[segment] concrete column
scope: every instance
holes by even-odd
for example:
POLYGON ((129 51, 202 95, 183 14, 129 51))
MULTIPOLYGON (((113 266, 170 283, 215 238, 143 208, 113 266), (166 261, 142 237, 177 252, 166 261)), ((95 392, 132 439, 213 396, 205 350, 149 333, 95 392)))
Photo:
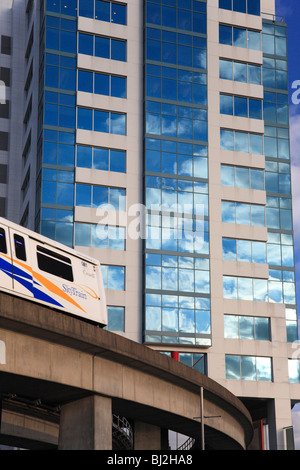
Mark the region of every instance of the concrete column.
POLYGON ((161 450, 161 431, 160 427, 139 421, 135 421, 134 426, 134 450, 161 450))
POLYGON ((279 399, 272 400, 271 405, 268 410, 269 433, 270 441, 270 450, 286 450, 285 428, 292 426, 292 420, 291 403, 290 399, 283 398, 279 399))
POLYGON ((112 450, 112 401, 108 398, 97 396, 92 396, 67 404, 62 407, 61 413, 59 435, 59 450, 112 450))
POLYGON ((168 429, 162 428, 161 429, 161 450, 169 450, 169 440, 168 429))

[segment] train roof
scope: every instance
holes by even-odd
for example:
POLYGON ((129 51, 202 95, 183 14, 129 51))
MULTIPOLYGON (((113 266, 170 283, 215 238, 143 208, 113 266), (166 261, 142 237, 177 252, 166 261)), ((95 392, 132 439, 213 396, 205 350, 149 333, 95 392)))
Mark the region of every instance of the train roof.
POLYGON ((0 224, 4 225, 24 234, 37 241, 51 246, 52 247, 65 252, 70 255, 74 255, 86 261, 88 261, 94 264, 100 264, 100 261, 85 254, 63 244, 53 240, 45 236, 31 230, 2 217, 0 217, 0 224))

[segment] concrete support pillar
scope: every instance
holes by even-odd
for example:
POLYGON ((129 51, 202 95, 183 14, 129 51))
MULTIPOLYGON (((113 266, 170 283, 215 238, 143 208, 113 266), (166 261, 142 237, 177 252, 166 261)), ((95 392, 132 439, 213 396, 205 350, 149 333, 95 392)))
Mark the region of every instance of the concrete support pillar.
POLYGON ((291 403, 290 399, 276 399, 271 401, 268 410, 269 435, 270 439, 270 450, 287 450, 286 445, 286 437, 285 432, 288 427, 292 426, 292 420, 291 403))
POLYGON ((150 424, 138 421, 135 421, 134 426, 134 450, 161 450, 161 445, 162 437, 161 428, 150 424))
POLYGON ((59 435, 59 450, 112 450, 112 401, 108 398, 97 396, 92 396, 67 404, 62 407, 61 413, 59 435))
POLYGON ((276 450, 277 448, 277 443, 276 426, 275 405, 274 400, 269 400, 267 408, 267 419, 269 431, 269 442, 270 450, 276 450))
POLYGON ((161 450, 170 450, 169 447, 169 440, 168 429, 161 428, 161 450))

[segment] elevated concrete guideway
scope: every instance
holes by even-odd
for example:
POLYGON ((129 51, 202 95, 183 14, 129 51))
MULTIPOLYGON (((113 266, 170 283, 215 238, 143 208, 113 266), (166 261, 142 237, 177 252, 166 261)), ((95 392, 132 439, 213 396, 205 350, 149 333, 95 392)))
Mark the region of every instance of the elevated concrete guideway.
POLYGON ((203 386, 204 416, 215 416, 205 420, 205 438, 207 447, 218 449, 244 449, 252 439, 253 431, 251 418, 247 410, 239 400, 227 390, 204 375, 160 353, 76 318, 4 293, 0 293, 0 340, 5 344, 6 364, 0 364, 0 392, 5 396, 14 396, 45 405, 43 414, 33 407, 14 408, 14 401, 3 402, 0 443, 18 442, 33 448, 51 447, 61 449, 112 449, 112 414, 124 416, 134 424, 134 450, 166 450, 162 437, 165 431, 169 429, 198 439, 201 434, 201 421, 195 418, 201 416, 200 390, 203 386), (58 407, 60 411, 56 423, 51 414, 47 415, 47 409, 54 409, 58 407))

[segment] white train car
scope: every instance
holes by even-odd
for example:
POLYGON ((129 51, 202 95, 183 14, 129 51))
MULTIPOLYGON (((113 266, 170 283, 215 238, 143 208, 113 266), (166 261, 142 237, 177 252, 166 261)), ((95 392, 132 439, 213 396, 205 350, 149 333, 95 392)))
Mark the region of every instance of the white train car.
POLYGON ((0 290, 8 292, 79 317, 102 326, 107 326, 107 311, 105 295, 100 262, 54 241, 0 217, 0 290))

